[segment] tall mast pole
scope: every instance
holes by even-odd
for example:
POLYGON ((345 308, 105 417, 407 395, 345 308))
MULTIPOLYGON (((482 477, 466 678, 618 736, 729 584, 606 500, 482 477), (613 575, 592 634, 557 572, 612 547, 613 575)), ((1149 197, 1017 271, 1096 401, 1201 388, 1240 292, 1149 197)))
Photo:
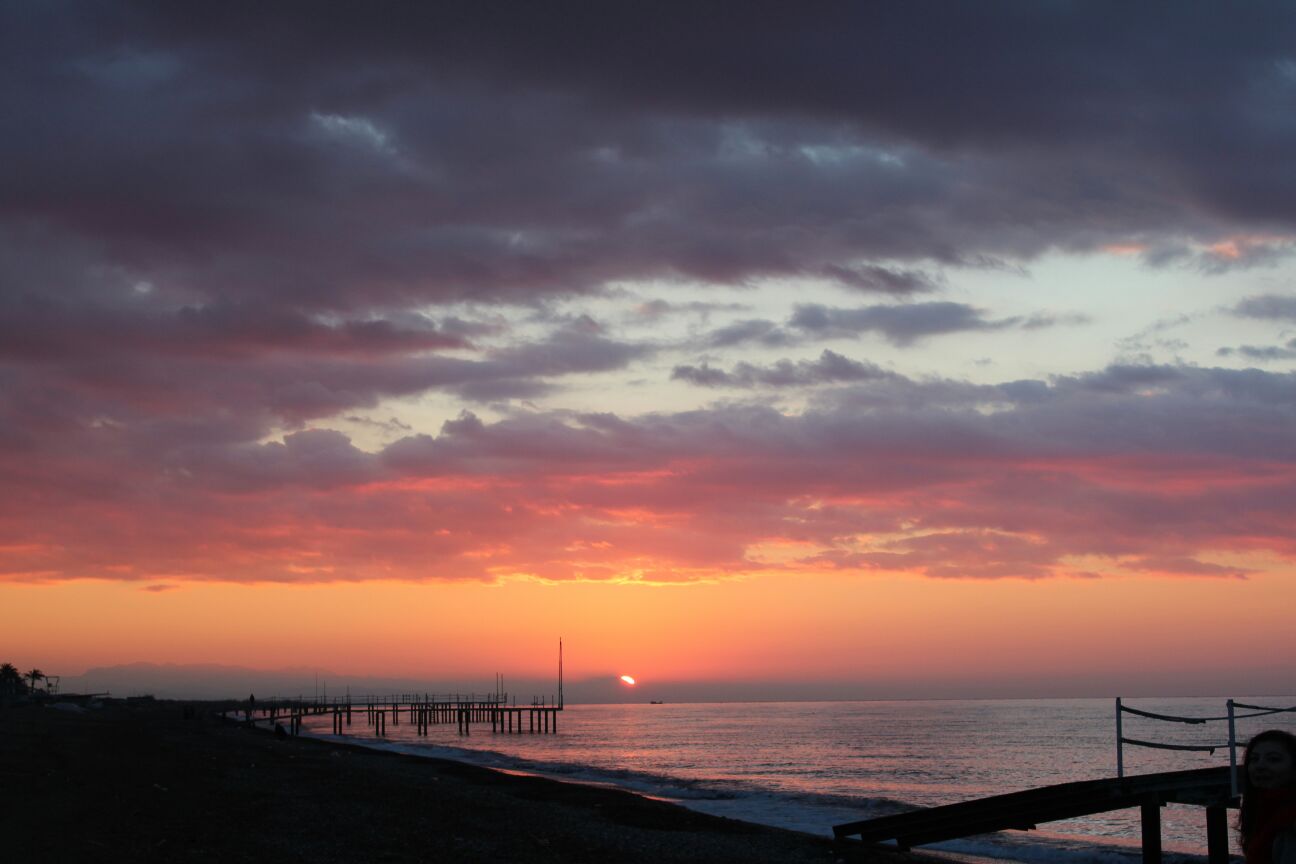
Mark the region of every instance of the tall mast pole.
POLYGON ((560 636, 559 641, 559 707, 561 710, 564 706, 563 691, 563 663, 562 640, 560 636))

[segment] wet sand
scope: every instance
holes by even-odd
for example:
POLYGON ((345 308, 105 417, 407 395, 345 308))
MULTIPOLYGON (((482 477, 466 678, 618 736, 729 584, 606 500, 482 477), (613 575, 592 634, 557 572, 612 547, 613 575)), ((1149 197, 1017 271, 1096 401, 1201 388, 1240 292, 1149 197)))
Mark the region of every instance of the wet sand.
POLYGON ((216 719, 217 704, 111 702, 83 713, 33 705, 0 708, 0 858, 14 862, 149 861, 270 862, 655 862, 916 862, 934 860, 714 817, 620 791, 507 774, 448 760, 428 759, 302 738, 284 739, 216 719))

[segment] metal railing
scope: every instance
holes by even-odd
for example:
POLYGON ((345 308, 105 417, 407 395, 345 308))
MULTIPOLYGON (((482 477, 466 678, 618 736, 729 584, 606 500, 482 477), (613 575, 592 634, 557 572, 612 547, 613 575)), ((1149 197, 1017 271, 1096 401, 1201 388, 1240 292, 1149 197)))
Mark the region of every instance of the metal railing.
POLYGON ((1227 747, 1229 752, 1231 795, 1239 795, 1236 720, 1264 716, 1274 714, 1296 712, 1296 706, 1282 708, 1241 703, 1231 698, 1226 701, 1226 714, 1212 717, 1187 717, 1157 713, 1129 707, 1123 704, 1122 698, 1116 697, 1117 776, 1124 777, 1124 745, 1167 750, 1207 752, 1213 755, 1216 750, 1227 747), (1160 721, 1196 725, 1227 721, 1228 741, 1215 744, 1180 744, 1149 741, 1125 737, 1123 733, 1123 714, 1129 714, 1160 721), (1239 714, 1238 709, 1251 712, 1239 714))

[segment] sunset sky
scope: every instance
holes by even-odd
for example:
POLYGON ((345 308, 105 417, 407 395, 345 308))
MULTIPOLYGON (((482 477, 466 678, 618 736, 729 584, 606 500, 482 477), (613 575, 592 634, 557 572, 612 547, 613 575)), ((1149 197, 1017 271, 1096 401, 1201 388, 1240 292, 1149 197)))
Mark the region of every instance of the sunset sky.
POLYGON ((321 668, 336 676, 399 676, 436 683, 550 676, 560 635, 571 681, 633 675, 645 694, 833 697, 1291 693, 1296 589, 1296 12, 1284 4, 918 3, 4 3, 0 27, 0 660, 58 675, 132 662, 321 668))

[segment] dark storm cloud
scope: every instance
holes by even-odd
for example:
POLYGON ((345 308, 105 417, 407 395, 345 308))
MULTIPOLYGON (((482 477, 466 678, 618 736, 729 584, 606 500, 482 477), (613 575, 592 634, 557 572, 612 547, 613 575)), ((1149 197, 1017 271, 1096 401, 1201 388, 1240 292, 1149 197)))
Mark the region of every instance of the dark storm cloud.
POLYGON ((1022 320, 1020 327, 1027 330, 1045 329, 1058 326, 1076 326, 1091 323, 1092 319, 1087 315, 1080 313, 1053 314, 1049 313, 1036 313, 1022 320))
POLYGON ((649 346, 620 342, 606 337, 600 332, 577 325, 561 328, 543 341, 520 344, 492 352, 490 364, 502 374, 510 373, 516 377, 552 376, 601 371, 623 368, 632 361, 652 352, 649 346))
MULTIPOLYGON (((1296 323, 1296 295, 1284 294, 1263 294, 1245 298, 1232 307, 1232 314, 1241 317, 1283 323, 1296 323)), ((1280 345, 1254 345, 1228 346, 1217 349, 1216 354, 1222 357, 1239 356, 1251 361, 1268 362, 1296 359, 1296 337, 1280 345)))
POLYGON ((380 420, 360 415, 350 415, 343 418, 349 423, 366 428, 375 429, 393 434, 407 434, 413 431, 411 426, 394 417, 384 420, 380 420))
POLYGON ((714 329, 703 337, 702 344, 711 348, 729 347, 746 344, 756 344, 768 347, 783 347, 794 343, 799 340, 775 322, 762 319, 745 319, 714 329))
POLYGON ((1237 316, 1267 320, 1275 320, 1296 322, 1296 295, 1281 295, 1270 294, 1249 297, 1241 301, 1233 307, 1233 311, 1237 316))
POLYGON ((761 366, 744 362, 738 364, 729 372, 712 368, 705 363, 701 366, 679 365, 673 369, 671 378, 702 386, 741 388, 766 387, 803 387, 890 377, 899 378, 874 364, 856 361, 825 349, 817 360, 811 361, 799 361, 781 360, 772 365, 761 366))
POLYGON ((426 350, 471 347, 464 337, 438 329, 435 322, 422 316, 404 316, 404 320, 374 319, 326 320, 274 306, 222 303, 166 309, 149 304, 142 298, 116 306, 81 303, 74 305, 30 295, 0 306, 0 357, 21 360, 88 360, 110 354, 160 358, 174 355, 242 357, 279 353, 305 352, 322 355, 374 356, 407 354, 426 350))
POLYGON ((644 322, 654 322, 675 315, 695 315, 706 321, 713 312, 741 312, 749 308, 741 304, 729 303, 715 303, 700 301, 694 301, 682 303, 674 303, 660 299, 654 299, 640 304, 635 307, 632 314, 635 319, 644 322))
POLYGON ((907 346, 925 337, 958 332, 996 330, 1019 325, 1021 319, 986 320, 981 310, 965 304, 950 302, 930 302, 899 305, 881 305, 851 308, 835 308, 817 304, 798 304, 789 322, 792 327, 821 338, 852 338, 866 332, 878 332, 895 345, 907 346))
POLYGON ((860 291, 902 295, 937 290, 940 281, 921 271, 899 270, 874 265, 852 268, 835 265, 829 265, 824 268, 823 275, 848 288, 860 291))
POLYGON ((1268 362, 1291 359, 1296 359, 1296 337, 1281 346, 1258 346, 1246 345, 1235 347, 1224 347, 1217 350, 1216 354, 1221 357, 1240 356, 1249 360, 1268 362))
MULTIPOLYGON (((250 299, 343 310, 457 299, 513 299, 596 290, 610 281, 647 277, 737 282, 764 276, 827 276, 854 288, 904 294, 932 287, 925 271, 878 261, 976 262, 1028 258, 1051 248, 1092 249, 1107 242, 1206 243, 1250 229, 1290 235, 1296 222, 1296 178, 1288 159, 1296 133, 1284 120, 1296 80, 1290 62, 1296 15, 1278 5, 1217 13, 1210 8, 1008 2, 962 6, 920 2, 887 7, 828 4, 516 5, 225 4, 198 10, 161 3, 8 6, 1 27, 6 77, 1 219, 7 232, 27 232, 88 265, 59 290, 85 292, 104 281, 146 279, 171 296, 250 299)), ((50 290, 50 283, 15 262, 4 291, 50 290)))
POLYGON ((655 351, 651 346, 614 340, 602 335, 600 328, 584 316, 579 320, 559 328, 544 340, 513 345, 490 352, 487 360, 475 365, 472 373, 461 382, 449 388, 465 397, 481 401, 539 395, 551 389, 550 380, 563 376, 620 369, 655 351))
POLYGON ((200 483, 203 487, 226 492, 302 486, 322 490, 350 487, 380 479, 383 475, 372 456, 355 448, 345 435, 332 430, 312 429, 286 435, 282 442, 248 443, 202 450, 190 450, 178 455, 171 468, 183 470, 187 481, 200 483))
POLYGON ((581 327, 563 326, 533 341, 513 340, 507 347, 475 351, 476 357, 446 356, 441 349, 470 349, 470 344, 425 319, 405 315, 405 320, 329 321, 280 309, 211 306, 170 312, 151 305, 112 308, 76 307, 31 299, 9 305, 0 321, 0 377, 10 398, 0 401, 0 416, 11 422, 15 436, 34 434, 47 422, 55 427, 94 420, 170 435, 195 435, 195 446, 214 436, 237 440, 259 438, 276 425, 298 426, 309 421, 376 406, 380 400, 437 390, 475 401, 530 396, 545 392, 565 376, 620 369, 651 351, 643 345, 620 342, 581 327))

